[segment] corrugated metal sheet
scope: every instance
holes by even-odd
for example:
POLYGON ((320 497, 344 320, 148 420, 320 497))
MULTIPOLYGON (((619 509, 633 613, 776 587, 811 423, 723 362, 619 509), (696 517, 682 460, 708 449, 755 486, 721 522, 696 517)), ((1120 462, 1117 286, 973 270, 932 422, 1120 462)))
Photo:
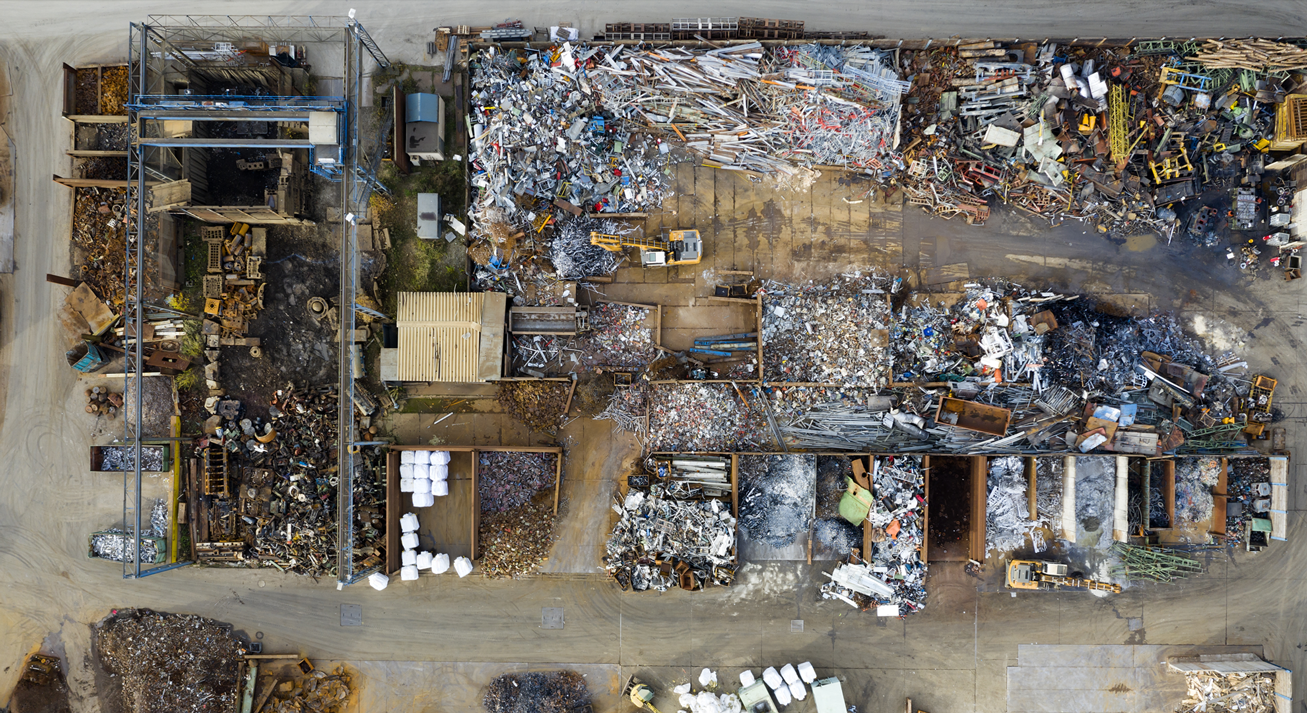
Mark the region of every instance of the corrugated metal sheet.
POLYGON ((504 317, 504 295, 495 293, 402 293, 398 295, 397 325, 398 333, 398 379, 405 382, 456 382, 465 383, 483 381, 499 376, 498 362, 502 359, 502 324, 504 317), (493 368, 482 364, 483 342, 493 342, 497 333, 501 346, 490 354, 496 362, 493 368))

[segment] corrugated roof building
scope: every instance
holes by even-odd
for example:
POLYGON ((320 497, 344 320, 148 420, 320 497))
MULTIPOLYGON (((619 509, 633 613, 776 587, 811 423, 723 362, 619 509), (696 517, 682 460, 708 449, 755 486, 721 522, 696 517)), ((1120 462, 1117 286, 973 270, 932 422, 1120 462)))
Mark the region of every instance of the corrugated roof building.
POLYGON ((471 383, 497 380, 502 374, 506 304, 504 293, 424 293, 402 292, 398 294, 397 327, 398 334, 397 377, 400 382, 442 382, 471 383))

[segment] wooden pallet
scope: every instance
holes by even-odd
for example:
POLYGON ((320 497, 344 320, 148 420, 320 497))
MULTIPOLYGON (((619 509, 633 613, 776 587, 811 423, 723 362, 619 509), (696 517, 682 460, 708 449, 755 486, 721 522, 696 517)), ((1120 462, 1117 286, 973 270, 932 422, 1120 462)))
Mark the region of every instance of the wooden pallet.
POLYGON ((219 497, 229 497, 229 482, 227 470, 227 450, 219 446, 211 445, 205 450, 205 459, 203 479, 205 495, 219 497))

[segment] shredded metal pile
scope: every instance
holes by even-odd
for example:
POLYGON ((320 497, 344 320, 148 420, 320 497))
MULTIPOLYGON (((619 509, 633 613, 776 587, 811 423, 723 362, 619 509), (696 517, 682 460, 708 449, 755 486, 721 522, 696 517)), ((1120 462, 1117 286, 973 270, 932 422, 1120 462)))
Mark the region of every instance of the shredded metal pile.
POLYGON ((638 369, 646 368, 657 357, 652 330, 649 325, 650 310, 642 307, 605 302, 600 302, 589 309, 587 320, 590 328, 575 341, 573 346, 580 351, 582 364, 587 367, 598 366, 638 369))
POLYGON ((623 253, 611 251, 591 243, 591 232, 609 235, 631 235, 635 229, 629 225, 612 220, 603 220, 586 217, 564 219, 554 232, 546 253, 560 280, 577 280, 589 277, 605 276, 615 272, 622 262, 623 253))
POLYGON ((526 425, 532 430, 550 434, 556 433, 560 424, 571 387, 569 383, 554 381, 501 381, 497 388, 496 401, 509 416, 526 425))
POLYGON ((709 583, 730 584, 733 580, 736 549, 736 518, 730 514, 730 506, 718 500, 676 500, 663 497, 662 486, 653 486, 648 491, 634 490, 613 506, 619 517, 606 546, 605 567, 624 590, 644 591, 651 588, 662 591, 679 584, 674 570, 670 575, 663 575, 655 560, 670 560, 688 567, 697 588, 709 583))
POLYGON ((486 576, 492 578, 517 577, 530 573, 547 559, 555 538, 554 528, 555 518, 551 505, 546 503, 529 503, 520 507, 502 512, 486 513, 482 515, 479 528, 481 549, 480 571, 486 576))
POLYGON ((557 455, 553 453, 516 452, 512 451, 484 451, 479 454, 478 471, 478 488, 482 513, 509 511, 525 505, 540 491, 553 486, 556 478, 557 455))
MULTIPOLYGON (((131 529, 112 528, 95 534, 90 537, 90 552, 93 557, 119 562, 134 562, 131 551, 133 538, 131 529)), ((169 517, 166 500, 157 499, 150 511, 149 528, 143 535, 155 538, 166 538, 169 533, 169 517)), ((143 538, 140 545, 139 561, 143 563, 156 563, 159 559, 159 541, 143 538)), ((166 539, 161 542, 166 545, 166 539)))
POLYGON ((645 421, 648 411, 648 397, 649 387, 643 382, 631 385, 617 385, 611 395, 609 403, 602 412, 595 416, 594 420, 612 420, 614 429, 634 434, 643 442, 647 438, 645 421))
POLYGON ((590 695, 583 676, 573 671, 562 670, 551 672, 536 672, 504 674, 495 678, 487 687, 482 700, 487 713, 573 713, 590 709, 590 695))
POLYGON ((1035 552, 1042 552, 1046 547, 1041 528, 1047 524, 1040 520, 1031 520, 1027 496, 1028 484, 1024 471, 1024 461, 1021 457, 1007 456, 990 459, 989 463, 986 523, 987 550, 1002 553, 1024 548, 1028 536, 1035 552))
POLYGON ((769 380, 882 387, 890 382, 889 344, 890 310, 885 289, 889 281, 872 274, 839 277, 829 283, 792 286, 769 282, 764 287, 766 294, 763 316, 764 372, 769 380))
POLYGON ((740 455, 738 465, 740 513, 739 520, 740 528, 748 538, 779 549, 793 544, 799 535, 807 533, 812 524, 816 505, 816 455, 785 454, 781 455, 740 455))
POLYGON ((1272 713, 1277 710, 1275 691, 1275 676, 1268 673, 1237 673, 1223 674, 1211 672, 1186 672, 1187 696, 1175 713, 1272 713))
POLYGON ((649 401, 649 448, 656 452, 690 452, 758 450, 769 441, 766 419, 749 406, 741 403, 739 396, 730 384, 677 383, 654 385, 649 401))
POLYGON ((117 676, 127 710, 131 713, 235 713, 238 709, 240 643, 232 637, 230 626, 196 616, 157 613, 147 610, 122 610, 95 629, 95 650, 109 672, 117 676))

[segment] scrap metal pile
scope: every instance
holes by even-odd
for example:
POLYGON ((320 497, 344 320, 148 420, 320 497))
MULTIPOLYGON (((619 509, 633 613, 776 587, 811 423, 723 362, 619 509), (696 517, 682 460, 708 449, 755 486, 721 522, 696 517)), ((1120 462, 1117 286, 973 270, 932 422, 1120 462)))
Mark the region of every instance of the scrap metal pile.
POLYGON ((351 694, 351 677, 343 667, 338 667, 331 673, 321 670, 314 670, 301 681, 287 681, 282 683, 274 691, 267 706, 263 710, 272 713, 340 713, 348 707, 348 700, 351 694), (290 690, 282 692, 283 687, 290 690))
POLYGON ((484 451, 479 454, 477 475, 481 509, 480 523, 481 565, 485 575, 493 577, 515 577, 531 572, 547 558, 553 542, 555 517, 552 504, 544 502, 536 496, 554 487, 556 482, 558 455, 553 453, 484 451))
POLYGON ((573 671, 562 670, 550 672, 535 672, 504 674, 493 679, 487 687, 483 696, 482 703, 488 713, 573 713, 579 711, 590 710, 590 695, 584 677, 573 671))
POLYGON ((1028 537, 1035 553, 1041 552, 1047 547, 1042 533, 1048 524, 1039 518, 1031 519, 1027 495, 1029 484, 1024 471, 1024 459, 1013 456, 990 458, 987 488, 986 513, 986 551, 993 551, 1001 554, 1025 547, 1028 537))
POLYGON ((107 670, 114 675, 113 684, 118 687, 126 710, 132 713, 235 713, 239 708, 241 643, 232 636, 230 626, 196 616, 159 613, 141 609, 120 611, 96 627, 94 634, 94 649, 107 670))
POLYGON ((138 555, 134 560, 132 550, 134 528, 127 530, 115 528, 94 533, 90 536, 89 555, 96 558, 119 562, 129 562, 138 561, 144 564, 152 564, 164 561, 166 554, 159 549, 166 545, 166 539, 169 533, 169 516, 166 502, 159 498, 151 509, 149 520, 149 528, 143 532, 138 555))
MULTIPOLYGON (((832 581, 821 586, 823 598, 840 600, 865 611, 875 606, 881 616, 904 616, 924 609, 926 597, 925 582, 927 566, 920 556, 924 537, 925 497, 925 477, 920 456, 885 456, 874 458, 870 481, 857 482, 861 499, 869 499, 865 526, 871 528, 872 551, 861 558, 852 557, 825 575, 832 581)), ((852 490, 845 498, 855 497, 852 490)))
POLYGON ((71 238, 75 253, 80 260, 77 277, 88 284, 117 313, 124 303, 125 251, 126 218, 128 214, 126 188, 107 188, 77 188, 73 211, 71 238))
POLYGON ((556 477, 557 454, 547 453, 496 451, 484 451, 479 454, 478 469, 478 488, 482 512, 502 512, 519 507, 529 502, 537 492, 554 486, 556 477))
POLYGON ((479 535, 482 556, 479 564, 484 575, 491 578, 518 577, 532 572, 547 559, 555 538, 554 528, 555 518, 551 505, 544 503, 530 503, 507 511, 483 513, 480 520, 479 535))
POLYGON ((1187 694, 1177 713, 1272 713, 1278 710, 1275 676, 1269 673, 1244 673, 1186 672, 1187 694))
POLYGON ((709 50, 665 48, 654 51, 627 47, 563 43, 545 50, 484 48, 470 62, 472 88, 470 160, 472 169, 471 250, 479 264, 478 281, 485 287, 522 295, 521 273, 534 280, 552 274, 568 279, 608 274, 616 269, 618 256, 589 244, 589 231, 612 234, 630 231, 613 226, 594 227, 586 214, 655 212, 671 194, 672 163, 692 154, 703 164, 729 169, 794 174, 804 167, 832 164, 876 171, 902 169, 897 149, 900 99, 909 87, 892 69, 892 53, 859 45, 836 47, 813 45, 765 48, 759 43, 709 50), (541 268, 534 257, 547 257, 553 269, 541 268))
POLYGON ((1220 459, 1207 457, 1177 460, 1175 470, 1175 527, 1179 528, 1207 522, 1212 517, 1214 504, 1212 490, 1218 483, 1221 466, 1220 459))
POLYGON ((1269 460, 1265 458, 1237 458, 1229 460, 1229 471, 1227 485, 1228 501, 1231 505, 1226 514, 1226 533, 1231 542, 1253 544, 1252 539, 1257 538, 1259 544, 1265 544, 1270 534, 1259 530, 1256 526, 1269 524, 1268 513, 1271 504, 1270 497, 1272 486, 1269 460))
POLYGON ((571 388, 571 384, 555 381, 503 381, 498 384, 496 400, 506 413, 533 430, 551 434, 556 433, 563 417, 571 388))
POLYGON ((586 367, 601 366, 641 370, 649 365, 657 356, 650 321, 651 310, 643 307, 605 302, 600 302, 589 309, 587 318, 590 330, 584 333, 574 342, 574 346, 581 351, 581 364, 586 367))
POLYGON ((1057 223, 1077 219, 1118 240, 1132 235, 1188 233, 1200 243, 1219 227, 1253 231, 1261 210, 1254 198, 1268 162, 1264 152, 1292 150, 1306 138, 1286 129, 1283 116, 1296 82, 1289 73, 1304 68, 1307 51, 1295 45, 1260 40, 1198 43, 1166 40, 1137 42, 1128 47, 982 42, 916 52, 904 57, 902 71, 916 73, 904 124, 906 173, 900 177, 909 202, 948 219, 959 215, 974 223, 988 218, 987 200, 993 199, 1057 223), (1249 215, 1239 218, 1239 186, 1249 195, 1249 215), (1194 226, 1204 204, 1213 215, 1194 226))
POLYGON ((624 498, 619 497, 613 506, 619 517, 606 545, 605 568, 623 589, 665 591, 674 585, 689 590, 698 590, 709 584, 728 585, 734 581, 736 549, 736 519, 731 513, 730 504, 717 499, 683 500, 670 498, 662 485, 652 485, 647 490, 631 489, 624 498))
POLYGON ((738 464, 740 513, 739 518, 740 529, 749 539, 776 548, 783 548, 793 544, 800 535, 806 535, 812 526, 816 508, 816 456, 805 454, 741 455, 738 464))
POLYGON ((693 452, 758 450, 769 442, 766 419, 753 405, 744 401, 743 393, 731 384, 707 383, 662 383, 653 385, 648 401, 648 446, 654 452, 693 452))
POLYGON ((851 275, 837 278, 827 284, 785 285, 769 281, 764 287, 766 294, 763 316, 764 373, 769 380, 882 387, 890 383, 888 331, 891 325, 889 302, 886 293, 890 280, 874 275, 851 275))
MULTIPOLYGON (((200 560, 237 566, 267 566, 290 572, 315 576, 335 576, 338 533, 335 514, 338 481, 336 456, 338 403, 336 387, 296 388, 292 385, 273 394, 268 419, 244 417, 244 406, 236 399, 212 397, 208 405, 215 415, 206 422, 207 435, 201 442, 201 511, 205 514, 197 545, 200 560)), ((371 494, 357 505, 378 504, 384 489, 373 481, 366 493, 371 494)))

